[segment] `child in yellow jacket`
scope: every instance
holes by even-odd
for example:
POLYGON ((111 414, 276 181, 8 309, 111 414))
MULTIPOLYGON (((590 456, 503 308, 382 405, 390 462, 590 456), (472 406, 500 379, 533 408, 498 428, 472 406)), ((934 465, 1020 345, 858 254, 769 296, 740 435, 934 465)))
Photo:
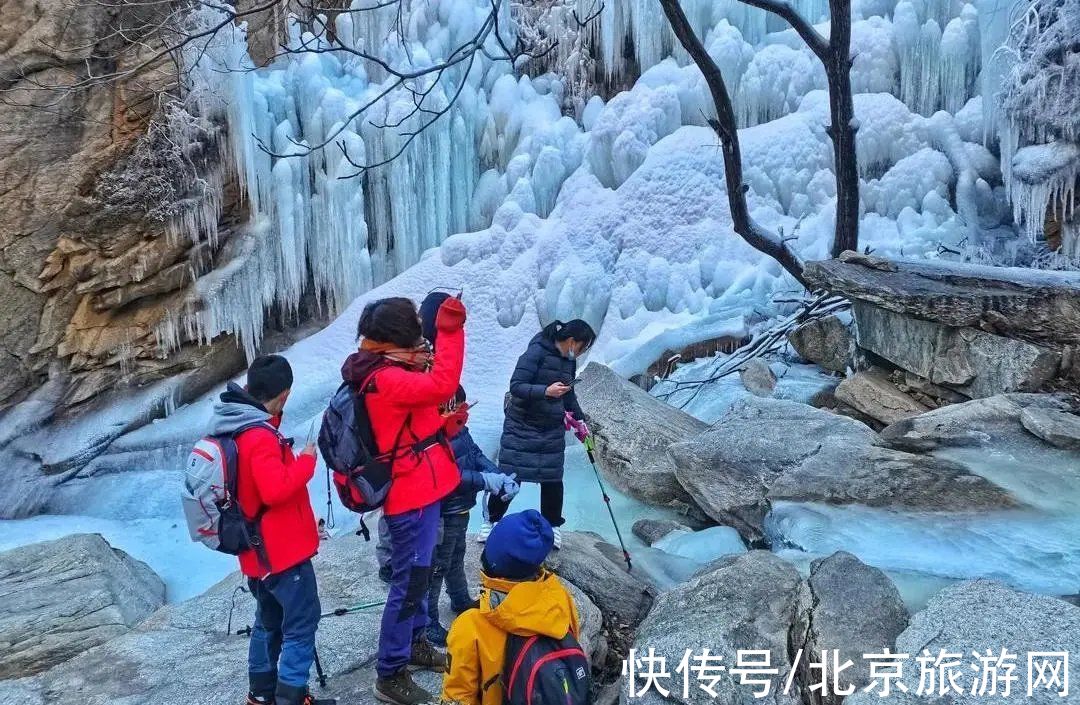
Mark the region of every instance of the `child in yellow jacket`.
POLYGON ((552 526, 535 509, 505 516, 496 524, 487 540, 482 558, 480 607, 461 614, 452 624, 448 637, 448 673, 444 679, 441 699, 443 703, 459 703, 463 705, 503 705, 503 689, 500 679, 504 665, 506 641, 509 634, 524 636, 541 635, 558 639, 579 634, 579 618, 573 599, 557 577, 541 566, 554 545, 552 526))

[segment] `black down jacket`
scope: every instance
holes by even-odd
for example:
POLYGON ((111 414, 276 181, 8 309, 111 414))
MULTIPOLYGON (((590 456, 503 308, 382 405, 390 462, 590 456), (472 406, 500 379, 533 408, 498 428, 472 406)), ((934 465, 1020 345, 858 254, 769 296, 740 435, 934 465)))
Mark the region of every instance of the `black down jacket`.
POLYGON ((573 389, 561 398, 548 398, 545 393, 548 386, 556 382, 572 383, 576 376, 576 361, 563 357, 553 342, 540 333, 536 335, 518 361, 510 381, 510 401, 506 411, 500 445, 499 462, 500 470, 507 474, 516 473, 518 482, 546 482, 561 481, 563 474, 565 442, 564 412, 569 411, 577 418, 583 418, 573 389))

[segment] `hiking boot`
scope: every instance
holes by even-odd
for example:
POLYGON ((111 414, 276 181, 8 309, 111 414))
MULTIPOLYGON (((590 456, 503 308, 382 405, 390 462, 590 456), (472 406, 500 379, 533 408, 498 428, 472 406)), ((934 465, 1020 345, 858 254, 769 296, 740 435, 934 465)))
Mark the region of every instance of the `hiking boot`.
POLYGON ((460 605, 451 604, 451 608, 454 613, 460 614, 471 609, 479 609, 480 605, 479 599, 475 599, 470 602, 460 605))
POLYGON ((255 673, 249 672, 249 690, 246 702, 246 705, 275 705, 275 691, 277 684, 277 673, 273 672, 255 673))
POLYGON ((561 535, 561 531, 559 527, 553 527, 553 549, 558 551, 561 547, 561 543, 562 539, 561 535))
POLYGON ((380 580, 387 584, 391 583, 392 577, 392 566, 389 564, 380 566, 378 573, 380 580))
POLYGON ((407 668, 403 668, 396 673, 387 677, 378 677, 374 685, 374 695, 379 700, 397 705, 421 705, 434 702, 435 696, 414 682, 407 668))
POLYGON ((432 644, 441 647, 446 647, 448 632, 441 624, 436 622, 428 625, 426 629, 427 640, 432 644))
POLYGON ((424 638, 413 641, 409 665, 420 670, 427 670, 437 672, 446 672, 447 662, 446 655, 435 648, 426 638, 424 638))
POLYGON ((337 705, 337 699, 316 698, 309 692, 307 686, 297 687, 278 682, 274 701, 275 705, 337 705))

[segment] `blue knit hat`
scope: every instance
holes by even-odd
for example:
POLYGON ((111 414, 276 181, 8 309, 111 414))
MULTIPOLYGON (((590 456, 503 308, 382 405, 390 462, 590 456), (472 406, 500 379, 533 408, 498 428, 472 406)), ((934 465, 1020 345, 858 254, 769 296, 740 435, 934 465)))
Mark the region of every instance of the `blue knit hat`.
POLYGON ((489 576, 513 579, 524 579, 534 576, 553 548, 554 538, 551 525, 538 511, 530 510, 507 515, 496 523, 488 536, 482 558, 483 569, 489 576))

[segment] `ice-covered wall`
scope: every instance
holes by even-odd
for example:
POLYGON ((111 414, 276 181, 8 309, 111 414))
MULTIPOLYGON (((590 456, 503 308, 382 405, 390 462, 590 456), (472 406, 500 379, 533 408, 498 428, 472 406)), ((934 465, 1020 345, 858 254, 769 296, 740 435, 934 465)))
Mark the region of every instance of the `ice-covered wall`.
MULTIPOLYGON (((250 359, 261 340, 264 311, 272 306, 289 315, 309 286, 329 310, 336 311, 361 293, 403 271, 450 234, 487 226, 497 201, 516 188, 533 192, 535 213, 547 215, 562 182, 580 163, 580 149, 552 151, 549 145, 571 143, 581 135, 576 123, 560 114, 563 84, 553 77, 517 80, 503 50, 490 35, 485 50, 439 74, 400 86, 395 75, 357 54, 370 51, 397 71, 436 66, 477 34, 487 17, 491 4, 474 0, 401 2, 406 21, 398 29, 396 6, 372 10, 361 0, 354 0, 354 11, 337 16, 333 43, 325 32, 307 33, 294 21, 287 53, 262 70, 250 66, 242 27, 219 33, 208 51, 193 62, 192 92, 202 114, 226 118, 233 169, 250 205, 251 219, 220 251, 214 269, 197 280, 183 309, 175 311, 159 326, 159 342, 166 352, 188 338, 205 342, 224 332, 238 334, 250 359), (414 111, 418 92, 426 93, 423 111, 414 111), (446 113, 421 130, 434 113, 445 108, 446 113)), ((208 201, 200 213, 174 225, 177 234, 195 240, 215 237, 219 205, 208 201)), ((214 10, 203 9, 200 22, 219 21, 214 10)))

